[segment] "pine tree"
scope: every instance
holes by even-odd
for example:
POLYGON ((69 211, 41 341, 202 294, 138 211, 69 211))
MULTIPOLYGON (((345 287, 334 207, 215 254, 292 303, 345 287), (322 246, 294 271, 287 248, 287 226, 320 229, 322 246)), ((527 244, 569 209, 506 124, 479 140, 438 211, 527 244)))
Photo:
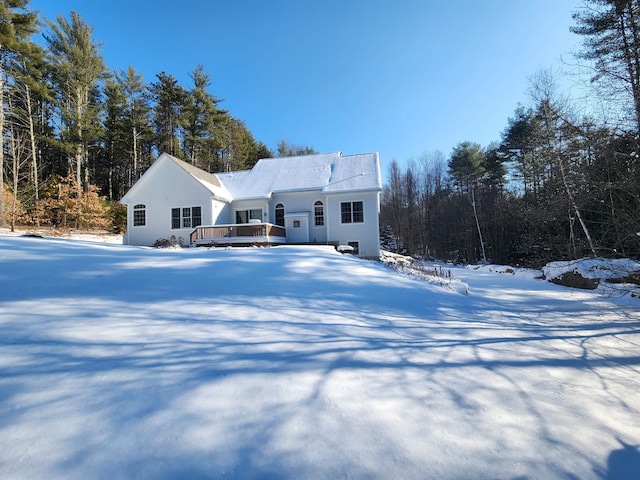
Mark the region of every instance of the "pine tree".
POLYGON ((186 105, 187 93, 174 77, 162 71, 157 77, 157 82, 151 84, 149 90, 155 103, 153 111, 153 121, 155 133, 155 145, 159 153, 165 152, 172 155, 184 158, 181 147, 182 143, 180 127, 181 127, 181 118, 186 105))
POLYGON ((0 139, 0 225, 4 225, 4 211, 5 207, 4 198, 4 157, 5 147, 4 143, 5 135, 5 93, 6 87, 4 83, 7 65, 12 56, 19 54, 24 51, 29 38, 37 29, 37 13, 26 11, 30 0, 0 0, 0 139))
POLYGON ((525 198, 530 196, 534 199, 538 197, 541 187, 544 168, 539 155, 541 139, 541 125, 533 110, 518 106, 513 117, 509 119, 507 127, 503 133, 503 137, 500 147, 501 155, 514 166, 517 177, 522 184, 525 198))
MULTIPOLYGON (((50 59, 53 69, 53 77, 56 88, 59 113, 64 129, 61 133, 69 156, 69 171, 75 171, 77 187, 81 189, 83 184, 82 169, 87 167, 89 159, 89 147, 101 137, 99 117, 101 92, 98 83, 106 77, 106 68, 99 52, 99 46, 92 38, 93 28, 83 21, 79 13, 72 11, 70 22, 61 16, 56 17, 58 24, 49 21, 50 33, 45 38, 49 47, 50 59)), ((85 170, 85 187, 88 186, 88 170, 85 170)))
POLYGON ((479 218, 478 197, 477 190, 481 180, 486 173, 485 164, 486 154, 479 144, 468 142, 462 142, 455 147, 452 153, 449 163, 449 173, 457 187, 461 195, 466 194, 471 202, 472 210, 480 245, 481 257, 485 263, 487 260, 485 244, 479 218))
POLYGON ((129 66, 126 71, 115 74, 116 81, 125 96, 125 109, 124 116, 126 120, 128 132, 125 138, 127 138, 127 147, 131 173, 127 187, 128 189, 138 179, 145 165, 150 163, 150 152, 153 134, 153 129, 150 118, 151 110, 147 93, 148 89, 142 74, 138 74, 133 67, 129 66))
POLYGON ((205 163, 218 157, 220 151, 224 149, 226 145, 224 141, 228 136, 225 130, 228 120, 227 112, 218 108, 219 100, 207 91, 211 84, 210 76, 205 73, 203 66, 199 65, 190 75, 194 85, 187 93, 186 102, 182 117, 182 126, 184 130, 184 152, 190 163, 204 169, 212 170, 210 166, 205 163))
POLYGON ((293 144, 288 142, 284 139, 281 139, 277 146, 277 157, 284 157, 306 155, 318 153, 312 146, 306 146, 293 144))
MULTIPOLYGON (((130 156, 131 134, 127 117, 127 98, 120 83, 110 79, 105 83, 105 99, 104 106, 105 110, 104 123, 104 147, 107 188, 109 199, 120 198, 124 191, 132 185, 135 170, 127 160, 130 156)), ((104 174, 100 176, 101 183, 105 183, 104 174)))
POLYGON ((640 134, 640 0, 585 0, 583 8, 572 16, 578 25, 572 27, 573 32, 584 36, 583 49, 577 57, 591 61, 595 70, 594 81, 604 80, 600 85, 615 96, 631 97, 633 123, 635 132, 640 134))

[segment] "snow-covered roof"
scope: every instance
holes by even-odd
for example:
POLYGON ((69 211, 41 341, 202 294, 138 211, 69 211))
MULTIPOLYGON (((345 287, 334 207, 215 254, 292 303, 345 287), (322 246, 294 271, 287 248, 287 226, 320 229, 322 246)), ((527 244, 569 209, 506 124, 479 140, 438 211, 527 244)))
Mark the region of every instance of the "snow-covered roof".
POLYGON ((136 198, 135 193, 139 188, 144 179, 153 176, 153 172, 160 168, 168 162, 172 162, 176 166, 183 170, 202 185, 211 195, 224 201, 231 201, 232 197, 215 175, 207 172, 164 152, 151 166, 143 175, 122 198, 121 202, 126 204, 136 198))
MULTIPOLYGON (((164 152, 148 171, 156 169, 164 162, 169 160, 189 174, 208 190, 213 196, 226 201, 270 198, 275 193, 317 190, 327 194, 343 192, 372 191, 380 191, 382 187, 378 153, 351 155, 344 156, 339 152, 335 153, 307 155, 301 156, 263 159, 259 160, 251 170, 211 174, 164 152)), ((137 183, 122 199, 125 204, 137 187, 137 183)))
POLYGON ((307 155, 301 156, 263 159, 259 160, 251 170, 215 174, 235 200, 259 198, 268 198, 274 193, 317 190, 327 193, 333 193, 353 191, 380 191, 382 187, 378 153, 373 153, 343 156, 340 152, 335 153, 307 155))
POLYGON ((162 154, 169 156, 174 162, 197 180, 211 192, 216 197, 227 200, 231 200, 231 197, 229 193, 221 183, 216 175, 209 173, 194 166, 177 158, 166 154, 162 154))

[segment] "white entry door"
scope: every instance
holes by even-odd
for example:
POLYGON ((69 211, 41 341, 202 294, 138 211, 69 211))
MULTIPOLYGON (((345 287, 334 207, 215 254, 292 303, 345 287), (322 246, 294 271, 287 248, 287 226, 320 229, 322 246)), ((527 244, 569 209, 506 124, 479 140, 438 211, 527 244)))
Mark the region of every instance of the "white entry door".
POLYGON ((298 212, 296 213, 290 213, 285 215, 286 238, 288 243, 304 243, 309 242, 309 224, 310 212, 298 212))

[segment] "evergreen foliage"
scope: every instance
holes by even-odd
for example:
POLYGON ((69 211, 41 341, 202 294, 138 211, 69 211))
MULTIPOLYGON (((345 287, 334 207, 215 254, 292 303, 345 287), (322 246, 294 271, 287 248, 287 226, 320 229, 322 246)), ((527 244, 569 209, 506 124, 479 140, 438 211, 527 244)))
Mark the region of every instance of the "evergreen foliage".
POLYGON ((635 130, 640 132, 640 0, 587 0, 582 8, 572 16, 577 24, 572 28, 572 32, 584 36, 583 49, 577 56, 588 61, 593 73, 592 80, 599 83, 599 88, 606 90, 606 95, 620 98, 632 106, 630 114, 635 130))
POLYGON ((306 155, 318 153, 313 147, 309 146, 304 146, 292 144, 288 142, 284 139, 281 139, 277 147, 277 157, 284 157, 306 155))

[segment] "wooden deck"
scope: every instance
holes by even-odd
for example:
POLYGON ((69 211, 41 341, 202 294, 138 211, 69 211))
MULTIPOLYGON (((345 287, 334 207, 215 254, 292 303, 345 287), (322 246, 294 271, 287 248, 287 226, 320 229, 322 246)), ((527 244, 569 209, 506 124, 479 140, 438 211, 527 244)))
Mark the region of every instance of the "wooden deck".
POLYGON ((190 245, 195 246, 234 246, 257 245, 276 245, 286 243, 286 232, 284 227, 279 226, 268 223, 251 223, 249 224, 233 224, 209 226, 198 226, 190 235, 190 245))

